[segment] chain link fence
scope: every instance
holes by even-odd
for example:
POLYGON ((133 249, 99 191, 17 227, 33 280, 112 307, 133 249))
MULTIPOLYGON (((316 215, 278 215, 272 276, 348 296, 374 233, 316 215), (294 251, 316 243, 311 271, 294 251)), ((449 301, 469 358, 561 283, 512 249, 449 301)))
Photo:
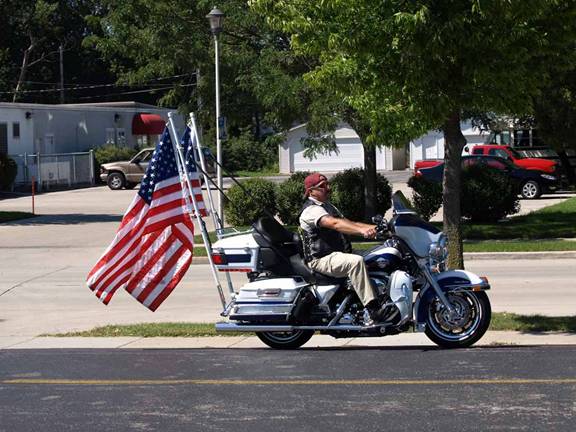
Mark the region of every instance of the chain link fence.
POLYGON ((42 191, 93 185, 95 184, 95 164, 92 150, 88 152, 52 154, 30 154, 8 155, 18 164, 18 172, 14 184, 14 189, 29 188, 34 178, 37 190, 42 191))

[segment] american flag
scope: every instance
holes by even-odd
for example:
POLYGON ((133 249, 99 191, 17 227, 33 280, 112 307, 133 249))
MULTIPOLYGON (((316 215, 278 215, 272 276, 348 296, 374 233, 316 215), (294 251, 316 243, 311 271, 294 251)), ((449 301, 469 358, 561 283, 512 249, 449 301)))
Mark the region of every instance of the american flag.
MULTIPOLYGON (((119 288, 123 288, 146 307, 153 311, 167 298, 185 274, 192 260, 193 250, 194 225, 187 210, 185 197, 189 194, 187 187, 183 190, 176 162, 176 157, 168 129, 166 128, 155 150, 138 192, 125 214, 113 241, 87 276, 87 285, 104 304, 108 304, 114 294, 119 288)), ((201 215, 206 214, 199 178, 193 158, 194 151, 186 151, 188 172, 201 215)), ((190 132, 188 128, 183 139, 183 144, 191 148, 190 132)))

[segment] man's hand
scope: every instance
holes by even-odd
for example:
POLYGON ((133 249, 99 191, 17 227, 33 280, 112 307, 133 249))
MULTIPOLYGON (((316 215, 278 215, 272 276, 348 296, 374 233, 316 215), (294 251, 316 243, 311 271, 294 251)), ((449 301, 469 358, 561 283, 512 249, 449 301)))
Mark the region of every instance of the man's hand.
POLYGON ((376 232, 376 227, 368 227, 363 229, 362 236, 367 239, 372 239, 376 238, 377 230, 376 232))

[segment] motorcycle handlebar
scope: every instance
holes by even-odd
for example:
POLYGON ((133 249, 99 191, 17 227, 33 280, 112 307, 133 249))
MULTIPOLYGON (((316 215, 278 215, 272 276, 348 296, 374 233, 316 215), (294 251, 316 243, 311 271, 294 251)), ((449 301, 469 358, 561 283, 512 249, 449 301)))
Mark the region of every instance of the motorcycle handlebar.
POLYGON ((377 215, 372 218, 372 222, 377 225, 376 226, 376 239, 386 239, 389 235, 388 221, 381 215, 377 215))

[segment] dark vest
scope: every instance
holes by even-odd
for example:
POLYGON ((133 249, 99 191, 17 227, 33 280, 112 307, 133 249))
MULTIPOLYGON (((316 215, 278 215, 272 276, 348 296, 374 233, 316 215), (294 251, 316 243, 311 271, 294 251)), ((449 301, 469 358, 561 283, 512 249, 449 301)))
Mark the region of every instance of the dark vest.
MULTIPOLYGON (((313 227, 312 231, 301 230, 303 239, 303 249, 306 262, 326 256, 334 252, 341 252, 350 253, 352 249, 349 241, 346 236, 335 230, 321 227, 313 227)), ((342 218, 342 214, 331 204, 326 202, 321 204, 317 204, 309 198, 304 204, 300 212, 300 216, 307 207, 314 205, 318 205, 324 208, 331 217, 342 218)))

